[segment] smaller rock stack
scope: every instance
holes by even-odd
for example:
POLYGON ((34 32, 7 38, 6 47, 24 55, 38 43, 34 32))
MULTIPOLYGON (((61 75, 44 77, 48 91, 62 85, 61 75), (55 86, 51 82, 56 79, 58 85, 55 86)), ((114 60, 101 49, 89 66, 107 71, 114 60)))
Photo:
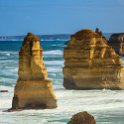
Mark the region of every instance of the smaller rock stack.
POLYGON ((112 47, 116 52, 117 53, 122 56, 124 56, 124 33, 119 33, 115 34, 112 34, 109 39, 108 43, 111 47, 112 45, 112 47))
POLYGON ((96 124, 96 122, 93 116, 86 112, 80 112, 74 115, 73 116, 71 119, 67 124, 96 124))
POLYGON ((52 82, 47 77, 47 72, 45 66, 43 62, 43 58, 42 51, 43 51, 40 45, 40 41, 38 37, 37 37, 31 33, 28 33, 23 42, 19 54, 19 65, 18 76, 19 76, 16 84, 15 89, 14 95, 12 103, 12 108, 13 110, 24 109, 44 109, 48 108, 49 109, 54 108, 58 105, 56 105, 56 100, 52 86, 52 82))
POLYGON ((97 30, 95 32, 89 29, 85 29, 78 32, 71 36, 71 40, 67 42, 66 46, 64 49, 64 57, 65 61, 63 70, 64 76, 64 87, 68 89, 104 89, 102 88, 111 89, 124 89, 124 68, 122 64, 122 60, 120 56, 114 52, 116 51, 108 45, 106 40, 102 34, 102 33, 97 30))

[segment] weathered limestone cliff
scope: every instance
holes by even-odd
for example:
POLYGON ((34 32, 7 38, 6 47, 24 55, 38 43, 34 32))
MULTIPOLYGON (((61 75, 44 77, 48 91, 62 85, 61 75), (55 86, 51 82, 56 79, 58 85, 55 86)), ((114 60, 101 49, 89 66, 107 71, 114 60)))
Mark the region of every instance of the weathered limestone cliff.
POLYGON ((69 124, 96 124, 96 122, 93 116, 86 112, 80 112, 74 115, 73 116, 68 123, 69 124))
POLYGON ((34 35, 30 33, 28 33, 24 40, 21 48, 19 54, 19 62, 18 79, 15 88, 14 96, 13 98, 12 105, 12 109, 31 109, 35 108, 37 109, 54 108, 58 105, 56 105, 56 100, 52 86, 52 82, 47 77, 47 72, 44 64, 43 61, 42 49, 40 45, 40 41, 39 38, 34 35))
POLYGON ((109 39, 108 43, 111 47, 112 45, 112 47, 116 52, 117 53, 120 55, 124 56, 124 33, 119 33, 115 34, 112 34, 109 39))
POLYGON ((113 89, 124 89, 124 69, 122 65, 122 60, 119 55, 115 53, 114 49, 111 48, 107 43, 105 39, 101 34, 101 33, 91 31, 93 30, 86 29, 78 32, 71 36, 71 40, 67 43, 67 45, 64 50, 64 57, 65 61, 63 70, 64 76, 64 84, 65 88, 70 89, 100 89, 104 88, 113 89))

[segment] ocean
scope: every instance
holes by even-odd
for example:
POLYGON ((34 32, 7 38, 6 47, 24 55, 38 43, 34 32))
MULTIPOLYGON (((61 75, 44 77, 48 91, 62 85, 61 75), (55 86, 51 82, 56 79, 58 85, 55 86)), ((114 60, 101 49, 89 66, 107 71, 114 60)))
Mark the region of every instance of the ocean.
POLYGON ((18 77, 18 53, 22 43, 21 41, 0 41, 0 90, 8 90, 8 92, 6 93, 0 93, 0 124, 55 124, 67 124, 67 123, 72 116, 72 115, 82 111, 87 111, 93 115, 95 117, 97 124, 124 124, 124 90, 105 90, 107 89, 99 90, 66 90, 63 86, 63 76, 62 69, 64 65, 63 54, 63 50, 66 41, 59 41, 53 40, 55 41, 41 41, 41 44, 43 48, 44 62, 47 68, 48 76, 52 81, 55 92, 55 94, 57 98, 57 102, 58 106, 56 109, 34 110, 29 110, 10 112, 2 112, 4 111, 10 108, 11 108, 13 95, 14 95, 14 87, 16 83, 16 81, 18 77))

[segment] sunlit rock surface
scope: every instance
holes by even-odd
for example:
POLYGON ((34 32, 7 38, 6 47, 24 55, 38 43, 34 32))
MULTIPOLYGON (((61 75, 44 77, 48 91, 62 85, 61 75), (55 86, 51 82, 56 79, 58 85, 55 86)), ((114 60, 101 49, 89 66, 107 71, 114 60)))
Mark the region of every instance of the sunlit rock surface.
POLYGON ((111 47, 112 45, 112 49, 113 47, 116 52, 117 53, 120 55, 124 56, 124 33, 114 33, 116 34, 112 34, 109 39, 108 43, 111 47))
POLYGON ((34 35, 30 33, 28 33, 23 42, 19 54, 19 62, 18 79, 15 88, 14 95, 12 103, 12 109, 39 109, 54 108, 58 105, 56 105, 56 100, 52 86, 52 82, 47 77, 47 72, 45 66, 43 62, 42 47, 40 46, 40 42, 39 38, 34 35))
POLYGON ((73 116, 67 124, 96 124, 96 122, 93 116, 86 112, 80 112, 74 115, 73 116))
POLYGON ((115 50, 108 45, 107 42, 100 32, 97 31, 95 32, 89 29, 85 29, 78 32, 71 36, 70 42, 69 40, 66 45, 67 45, 64 49, 64 59, 65 59, 63 71, 64 75, 64 87, 68 89, 101 89, 105 88, 110 89, 124 89, 124 69, 122 65, 122 60, 119 55, 115 53, 115 50))

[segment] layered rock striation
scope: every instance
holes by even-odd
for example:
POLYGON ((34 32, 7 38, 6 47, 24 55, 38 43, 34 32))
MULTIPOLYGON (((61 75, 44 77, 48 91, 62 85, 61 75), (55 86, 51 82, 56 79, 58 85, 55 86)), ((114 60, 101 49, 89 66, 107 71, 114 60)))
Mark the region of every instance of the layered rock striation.
POLYGON ((108 43, 111 47, 112 45, 112 47, 116 52, 117 53, 122 56, 124 56, 124 33, 119 33, 115 34, 112 34, 109 39, 108 43))
POLYGON ((101 34, 102 33, 94 32, 90 29, 86 29, 78 32, 71 36, 71 40, 67 42, 66 46, 64 49, 64 59, 65 59, 63 71, 64 75, 64 87, 68 89, 101 89, 105 88, 110 89, 124 89, 124 69, 122 65, 122 60, 119 55, 115 53, 115 50, 108 45, 106 40, 105 39, 101 34))
POLYGON ((39 38, 32 34, 33 33, 28 33, 23 42, 19 54, 19 62, 18 79, 15 88, 14 95, 12 103, 12 109, 39 109, 54 108, 57 106, 56 103, 56 98, 55 98, 51 80, 49 80, 47 76, 47 72, 45 66, 43 62, 42 47, 40 46, 40 42, 39 38))
POLYGON ((72 116, 72 117, 68 123, 66 124, 96 124, 95 118, 87 112, 80 112, 76 114, 72 116))

